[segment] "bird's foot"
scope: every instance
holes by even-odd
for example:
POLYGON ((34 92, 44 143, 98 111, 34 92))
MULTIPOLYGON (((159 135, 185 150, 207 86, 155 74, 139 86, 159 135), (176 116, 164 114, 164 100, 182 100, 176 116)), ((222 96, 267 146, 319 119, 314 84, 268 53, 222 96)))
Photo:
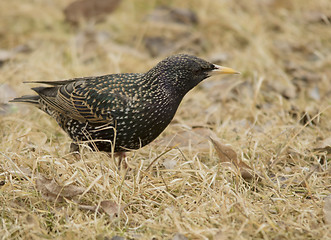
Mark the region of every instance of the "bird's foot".
POLYGON ((70 150, 69 151, 73 153, 74 152, 79 152, 79 145, 78 144, 73 142, 73 143, 70 144, 70 150))

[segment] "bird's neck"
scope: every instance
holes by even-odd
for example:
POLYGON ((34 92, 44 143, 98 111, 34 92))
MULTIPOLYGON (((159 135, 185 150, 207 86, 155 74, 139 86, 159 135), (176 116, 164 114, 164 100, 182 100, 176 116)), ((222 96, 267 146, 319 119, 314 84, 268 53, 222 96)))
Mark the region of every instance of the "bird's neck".
POLYGON ((172 74, 170 75, 165 71, 156 71, 153 69, 146 73, 143 81, 145 81, 146 85, 150 87, 153 93, 160 96, 170 98, 179 103, 185 95, 191 88, 188 88, 188 86, 186 86, 184 81, 182 81, 181 76, 177 73, 172 74))

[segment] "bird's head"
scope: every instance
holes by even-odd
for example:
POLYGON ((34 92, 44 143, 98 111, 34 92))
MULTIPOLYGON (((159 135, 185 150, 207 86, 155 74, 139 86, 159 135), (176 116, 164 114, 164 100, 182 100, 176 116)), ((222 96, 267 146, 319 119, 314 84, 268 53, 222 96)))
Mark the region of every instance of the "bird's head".
POLYGON ((224 67, 209 62, 197 57, 191 55, 183 54, 179 54, 177 55, 173 55, 163 60, 157 64, 154 68, 149 71, 150 74, 154 75, 154 79, 157 79, 158 83, 173 91, 175 91, 184 95, 202 81, 207 78, 214 75, 225 74, 233 74, 240 73, 230 68, 224 67))

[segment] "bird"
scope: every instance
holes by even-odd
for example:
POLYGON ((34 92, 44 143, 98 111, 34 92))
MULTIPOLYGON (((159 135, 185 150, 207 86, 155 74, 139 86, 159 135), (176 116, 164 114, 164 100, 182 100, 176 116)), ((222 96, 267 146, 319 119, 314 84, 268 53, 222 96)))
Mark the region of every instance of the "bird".
POLYGON ((111 153, 123 153, 141 148, 156 139, 171 122, 184 96, 192 89, 205 79, 214 75, 225 74, 238 74, 234 69, 214 64, 195 56, 186 54, 174 54, 161 61, 145 73, 122 73, 78 78, 56 81, 40 81, 28 82, 48 85, 31 88, 36 94, 15 98, 10 102, 17 102, 30 103, 54 118, 58 124, 69 136, 73 141, 70 148, 71 151, 78 151, 81 143, 86 143, 95 150, 111 153))

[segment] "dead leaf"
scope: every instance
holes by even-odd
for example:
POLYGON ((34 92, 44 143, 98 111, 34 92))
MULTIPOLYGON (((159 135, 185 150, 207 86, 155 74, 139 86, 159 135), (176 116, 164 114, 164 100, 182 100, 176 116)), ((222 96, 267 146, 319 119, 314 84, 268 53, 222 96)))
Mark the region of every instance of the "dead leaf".
POLYGON ((331 195, 329 195, 325 198, 324 203, 324 205, 323 210, 325 223, 330 224, 331 224, 331 195))
POLYGON ((103 200, 105 201, 101 201, 100 206, 103 211, 108 214, 111 218, 116 217, 118 217, 119 214, 122 210, 117 203, 111 200, 103 200))
POLYGON ((67 198, 71 198, 75 196, 83 193, 86 189, 82 187, 76 186, 71 184, 66 186, 61 186, 53 179, 48 179, 41 175, 36 181, 36 186, 38 190, 39 190, 44 198, 45 199, 49 201, 63 201, 63 197, 67 198))
POLYGON ((77 186, 70 184, 72 185, 63 186, 63 187, 59 185, 58 184, 54 179, 50 182, 45 184, 45 186, 49 192, 60 196, 70 198, 83 193, 86 189, 82 187, 77 186))
POLYGON ((250 180, 254 177, 259 177, 257 174, 253 173, 253 171, 251 167, 246 164, 246 163, 239 159, 238 160, 237 154, 229 145, 225 145, 214 139, 210 137, 211 142, 212 142, 218 156, 221 162, 225 163, 227 162, 231 163, 238 169, 239 169, 241 176, 246 180, 250 180))
POLYGON ((217 141, 212 138, 210 138, 213 144, 221 162, 229 162, 234 163, 235 166, 238 166, 239 163, 236 152, 229 146, 223 144, 217 141))
POLYGON ((119 213, 124 209, 124 207, 120 208, 118 204, 115 201, 111 200, 102 200, 100 204, 100 208, 97 207, 99 206, 87 205, 79 205, 80 210, 81 209, 95 212, 96 211, 102 212, 102 211, 109 215, 111 218, 118 217, 119 213))
POLYGON ((250 180, 254 178, 252 177, 255 177, 259 179, 260 177, 253 172, 252 168, 245 163, 246 162, 240 161, 238 165, 238 167, 240 170, 241 176, 246 180, 250 180))
POLYGON ((45 200, 55 202, 55 201, 60 202, 64 201, 63 200, 63 198, 51 192, 46 188, 45 183, 49 183, 52 181, 42 176, 36 180, 36 189, 40 191, 41 195, 45 200))
POLYGON ((59 190, 59 195, 68 198, 70 198, 83 193, 86 189, 87 188, 77 186, 72 184, 68 185, 63 187, 60 187, 58 184, 57 187, 55 189, 59 190))
POLYGON ((114 11, 118 6, 121 1, 122 0, 92 0, 94 1, 88 0, 77 0, 68 5, 64 10, 64 13, 67 21, 75 25, 79 24, 82 21, 86 21, 94 19, 94 20, 98 20, 100 21, 105 15, 110 13, 114 11))

